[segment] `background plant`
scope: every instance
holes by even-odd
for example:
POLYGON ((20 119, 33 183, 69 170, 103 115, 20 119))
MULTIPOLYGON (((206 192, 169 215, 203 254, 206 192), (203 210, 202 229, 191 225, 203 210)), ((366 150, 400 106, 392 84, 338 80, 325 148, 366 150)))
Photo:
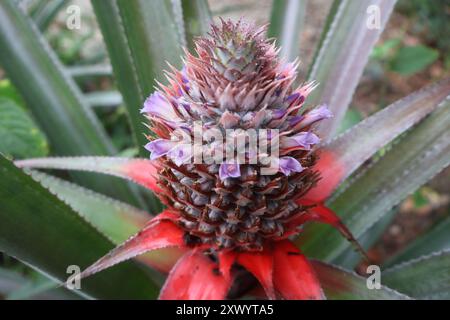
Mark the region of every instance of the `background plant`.
MULTIPOLYGON (((146 130, 138 111, 147 95, 153 91, 154 79, 164 81, 162 69, 166 68, 165 59, 175 66, 180 66, 181 45, 192 46, 192 37, 204 33, 211 20, 208 3, 204 1, 92 1, 93 14, 83 14, 80 33, 67 30, 64 21, 68 1, 35 1, 29 2, 6 0, 0 4, 0 63, 6 72, 0 86, 0 152, 11 159, 50 156, 108 155, 113 156, 147 156, 142 147, 146 130), (106 46, 92 45, 100 40, 95 21, 99 26, 106 46)), ((41 297, 46 298, 115 298, 119 297, 152 298, 157 295, 161 275, 142 265, 169 265, 175 253, 163 251, 146 255, 141 262, 127 263, 87 281, 83 292, 69 292, 56 286, 47 276, 61 280, 66 278, 65 268, 72 263, 87 265, 140 228, 150 213, 159 212, 160 205, 148 191, 115 178, 76 171, 52 171, 53 177, 33 170, 28 177, 3 158, 0 191, 0 250, 4 252, 0 277, 0 291, 9 298, 41 297), (122 283, 121 287, 109 286, 108 282, 122 283)), ((322 129, 322 134, 332 136, 353 126, 365 116, 400 98, 391 92, 399 77, 413 81, 438 65, 439 71, 413 90, 444 76, 449 48, 435 39, 413 44, 405 43, 399 35, 376 42, 380 31, 371 36, 363 26, 366 6, 372 2, 382 6, 383 21, 387 20, 393 1, 337 1, 332 4, 321 38, 316 49, 309 48, 298 36, 306 33, 307 20, 302 24, 305 8, 313 6, 312 1, 285 1, 273 2, 269 35, 277 38, 284 56, 291 58, 309 50, 315 53, 308 76, 321 82, 321 86, 308 103, 312 105, 324 100, 330 103, 338 121, 322 129), (371 78, 370 88, 375 87, 376 96, 352 101, 365 103, 373 108, 348 107, 362 73, 363 77, 355 97, 364 96, 364 82, 371 78), (370 55, 370 61, 363 75, 364 67, 370 55)), ((418 188, 449 164, 449 107, 447 101, 427 119, 386 146, 361 168, 355 172, 329 202, 366 248, 370 248, 394 218, 400 201, 414 191, 413 206, 444 203, 438 192, 418 188)), ((430 232, 420 237, 404 250, 385 262, 387 266, 406 261, 410 262, 386 271, 386 285, 414 298, 447 298, 450 291, 443 280, 448 279, 448 209, 441 205, 445 213, 437 215, 430 232)), ((338 235, 326 227, 310 225, 302 247, 309 256, 350 269, 358 265, 360 259, 338 235)), ((329 265, 316 263, 329 298, 396 298, 401 296, 389 290, 367 291, 362 278, 329 265), (349 284, 347 292, 340 291, 328 281, 331 275, 349 284)), ((67 159, 60 164, 44 163, 47 168, 69 168, 127 174, 116 171, 121 163, 111 160, 108 167, 97 167, 95 162, 78 159, 67 159)), ((410 19, 420 19, 430 35, 443 29, 434 27, 430 11, 415 3, 410 19)), ((439 104, 435 93, 448 94, 444 83, 419 94, 421 103, 439 104)), ((221 15, 238 14, 230 2, 212 12, 221 15)), ((252 2, 237 7, 238 11, 252 9, 252 2)), ((407 28, 399 28, 403 35, 412 32, 407 28)), ((399 12, 405 11, 400 0, 399 12)))

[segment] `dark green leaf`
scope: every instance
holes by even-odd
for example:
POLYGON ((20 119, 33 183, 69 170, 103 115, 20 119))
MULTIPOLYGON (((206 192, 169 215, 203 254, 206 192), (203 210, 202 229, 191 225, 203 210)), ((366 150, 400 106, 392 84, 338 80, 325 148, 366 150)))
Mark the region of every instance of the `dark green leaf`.
POLYGON ((118 244, 126 240, 132 235, 138 231, 150 220, 151 216, 145 212, 126 204, 86 189, 55 177, 36 171, 32 171, 31 175, 33 179, 39 182, 52 193, 56 195, 60 200, 68 204, 70 207, 101 232, 107 236, 116 244, 118 244))
MULTIPOLYGON (((69 207, 4 158, 0 158, 0 169, 2 178, 0 182, 0 222, 0 250, 16 258, 58 280, 65 281, 69 275, 66 271, 69 265, 78 265, 82 269, 86 267, 113 248, 113 244, 69 207)), ((82 292, 90 296, 98 298, 154 298, 157 294, 158 289, 152 284, 148 275, 132 262, 120 265, 86 280, 81 283, 82 292)))
MULTIPOLYGON (((31 175, 33 179, 39 182, 61 200, 67 204, 89 223, 110 239, 117 245, 122 243, 143 228, 152 217, 145 212, 126 204, 86 189, 55 177, 36 171, 31 171, 31 175)), ((167 248, 150 252, 137 258, 138 260, 160 270, 169 271, 180 255, 180 251, 176 248, 167 248)))
POLYGON ((384 286, 379 289, 368 289, 366 279, 354 273, 335 266, 316 261, 311 261, 324 290, 327 299, 336 300, 400 300, 409 299, 408 297, 384 286))
POLYGON ((448 217, 440 222, 429 231, 422 235, 416 239, 403 250, 402 250, 396 255, 387 261, 385 264, 386 267, 424 255, 437 251, 450 248, 450 217, 448 217))
POLYGON ((450 299, 450 250, 445 250, 439 252, 400 264, 382 273, 382 282, 412 297, 419 299, 450 299))
MULTIPOLYGON (((0 63, 6 71, 9 77, 22 95, 33 114, 34 118, 45 133, 49 140, 51 148, 59 155, 99 155, 112 154, 116 152, 93 112, 82 98, 81 92, 71 78, 67 76, 61 64, 33 23, 17 6, 15 2, 11 0, 0 1, 0 63)), ((96 178, 86 175, 76 175, 78 181, 82 184, 88 185, 94 189, 133 203, 145 204, 138 201, 137 193, 132 193, 126 185, 119 181, 113 181, 106 177, 96 178)))

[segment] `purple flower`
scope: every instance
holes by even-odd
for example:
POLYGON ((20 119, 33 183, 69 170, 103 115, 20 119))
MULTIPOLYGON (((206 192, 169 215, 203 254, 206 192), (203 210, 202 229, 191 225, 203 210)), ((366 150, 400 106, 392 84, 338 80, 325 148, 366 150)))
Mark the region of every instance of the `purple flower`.
POLYGON ((181 166, 183 164, 187 163, 191 160, 192 156, 192 145, 190 144, 178 144, 172 149, 168 152, 168 156, 177 166, 181 166))
POLYGON ((288 96, 285 100, 285 102, 292 102, 296 100, 300 97, 300 93, 296 92, 288 96))
POLYGON ((303 171, 303 167, 301 165, 295 158, 291 157, 283 157, 279 159, 279 171, 288 176, 293 172, 299 172, 303 171))
POLYGON ((282 140, 282 147, 287 148, 295 148, 299 147, 302 149, 306 150, 310 150, 312 145, 314 145, 320 142, 320 138, 313 133, 311 132, 301 132, 297 134, 290 137, 283 137, 282 140))
POLYGON ((170 140, 162 139, 157 139, 155 140, 150 142, 145 145, 145 149, 146 149, 151 152, 151 156, 150 159, 153 160, 165 155, 173 148, 176 146, 176 142, 170 140))
POLYGON ((283 117, 286 113, 287 112, 286 109, 276 109, 272 111, 272 117, 275 119, 279 119, 283 117))
POLYGON ((219 177, 222 181, 230 177, 236 178, 241 176, 240 168, 239 164, 235 163, 227 164, 228 163, 223 163, 220 165, 219 172, 219 177))
POLYGON ((306 127, 314 123, 315 122, 325 119, 331 118, 333 115, 330 110, 329 110, 327 105, 322 105, 310 111, 306 114, 304 118, 301 122, 301 127, 306 127))
POLYGON ((157 92, 149 96, 145 101, 144 106, 141 110, 141 113, 147 113, 167 121, 175 121, 180 120, 179 116, 176 113, 172 105, 163 95, 157 92))
POLYGON ((292 128, 293 127, 296 125, 305 118, 303 115, 296 115, 289 119, 289 124, 292 128))

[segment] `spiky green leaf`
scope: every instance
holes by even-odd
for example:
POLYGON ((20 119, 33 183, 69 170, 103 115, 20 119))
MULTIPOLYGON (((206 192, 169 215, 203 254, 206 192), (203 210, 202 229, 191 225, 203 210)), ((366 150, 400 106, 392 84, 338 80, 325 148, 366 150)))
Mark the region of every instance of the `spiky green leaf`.
MULTIPOLYGON (((77 265, 84 268, 101 256, 113 248, 113 244, 96 229, 89 224, 68 206, 59 200, 38 183, 4 158, 0 158, 0 171, 2 178, 0 182, 0 222, 0 250, 16 258, 58 280, 65 281, 69 275, 66 271, 68 266, 77 265)), ((126 263, 89 279, 84 280, 81 285, 81 292, 90 296, 100 298, 154 298, 157 294, 158 290, 151 281, 148 275, 134 263, 126 263)))
POLYGON ((142 0, 131 1, 115 0, 108 1, 98 0, 93 0, 92 4, 106 44, 117 84, 125 102, 128 112, 134 136, 142 156, 146 155, 143 147, 147 141, 143 133, 147 131, 143 123, 144 119, 139 111, 148 95, 154 91, 155 79, 162 81, 164 76, 163 70, 167 68, 167 61, 176 66, 180 66, 182 52, 175 23, 172 18, 169 0, 146 1, 142 0))
POLYGON ((420 236, 408 245, 408 246, 386 262, 384 265, 385 267, 392 266, 398 263, 413 259, 418 257, 422 255, 426 255, 434 252, 450 248, 450 217, 446 218, 424 234, 420 236))
POLYGON ((450 250, 446 250, 406 262, 387 270, 382 273, 382 282, 412 297, 419 299, 450 299, 450 250))
MULTIPOLYGON (((354 180, 345 190, 329 203, 330 207, 337 212, 356 238, 361 237, 394 206, 450 164, 450 100, 446 99, 432 114, 404 136, 395 146, 354 180)), ((306 253, 316 258, 327 261, 331 261, 347 250, 350 250, 348 242, 326 226, 320 225, 310 225, 299 239, 298 243, 306 253)))
MULTIPOLYGON (((40 127, 44 130, 54 151, 61 155, 103 155, 116 153, 110 140, 86 102, 82 98, 81 92, 74 82, 65 72, 63 67, 45 40, 29 17, 22 12, 14 0, 0 1, 0 63, 27 103, 40 127)), ((142 201, 138 203, 138 195, 130 190, 125 184, 105 178, 95 179, 91 177, 77 175, 77 181, 88 185, 94 189, 127 201, 144 205, 142 201)))
POLYGON ((327 299, 336 300, 401 300, 408 299, 408 297, 384 286, 379 289, 370 289, 368 288, 366 279, 354 273, 329 264, 317 261, 312 261, 313 266, 326 295, 327 299))
POLYGON ((309 76, 310 80, 318 81, 320 85, 308 98, 308 103, 315 105, 323 103, 328 104, 335 117, 320 124, 318 130, 322 137, 326 140, 332 137, 338 128, 344 116, 371 52, 385 25, 395 4, 396 0, 374 0, 354 1, 348 0, 336 1, 332 11, 333 16, 332 21, 328 24, 319 49, 309 76))

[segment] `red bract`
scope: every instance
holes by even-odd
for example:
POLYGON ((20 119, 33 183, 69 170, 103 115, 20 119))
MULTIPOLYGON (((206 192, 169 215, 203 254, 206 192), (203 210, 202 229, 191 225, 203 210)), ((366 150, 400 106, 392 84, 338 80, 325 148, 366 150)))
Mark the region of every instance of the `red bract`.
MULTIPOLYGON (((292 87, 296 74, 296 64, 281 63, 276 56, 277 49, 261 35, 265 29, 256 29, 241 22, 235 24, 228 21, 219 26, 213 26, 210 37, 197 40, 197 57, 187 54, 186 65, 182 71, 172 70, 168 77, 170 85, 163 87, 147 99, 142 110, 151 122, 151 127, 158 137, 147 144, 153 162, 139 160, 128 162, 115 171, 154 191, 168 209, 149 222, 143 230, 83 272, 84 277, 146 252, 167 247, 180 247, 185 252, 172 269, 160 294, 161 299, 225 299, 236 276, 246 270, 258 280, 269 299, 321 299, 325 297, 311 265, 289 238, 299 233, 302 225, 312 221, 329 224, 336 228, 350 241, 357 244, 350 232, 341 222, 335 213, 323 205, 324 201, 338 185, 346 173, 346 165, 337 161, 331 150, 316 150, 321 138, 313 133, 315 124, 332 116, 326 106, 309 109, 303 107, 305 99, 315 86, 312 82, 296 88, 292 87), (214 141, 202 141, 192 148, 185 138, 194 138, 199 124, 202 130, 214 130, 220 134, 233 130, 233 139, 249 131, 266 134, 265 144, 270 146, 263 155, 277 165, 269 175, 264 173, 266 165, 261 157, 252 158, 252 152, 247 150, 251 139, 245 136, 243 148, 230 158, 219 147, 223 141, 215 135, 214 141), (195 162, 197 146, 201 153, 210 152, 220 159, 219 163, 195 162), (274 140, 279 144, 279 155, 272 155, 274 140), (240 152, 244 161, 237 157, 240 152)), ((259 147, 266 146, 259 140, 259 147)))

